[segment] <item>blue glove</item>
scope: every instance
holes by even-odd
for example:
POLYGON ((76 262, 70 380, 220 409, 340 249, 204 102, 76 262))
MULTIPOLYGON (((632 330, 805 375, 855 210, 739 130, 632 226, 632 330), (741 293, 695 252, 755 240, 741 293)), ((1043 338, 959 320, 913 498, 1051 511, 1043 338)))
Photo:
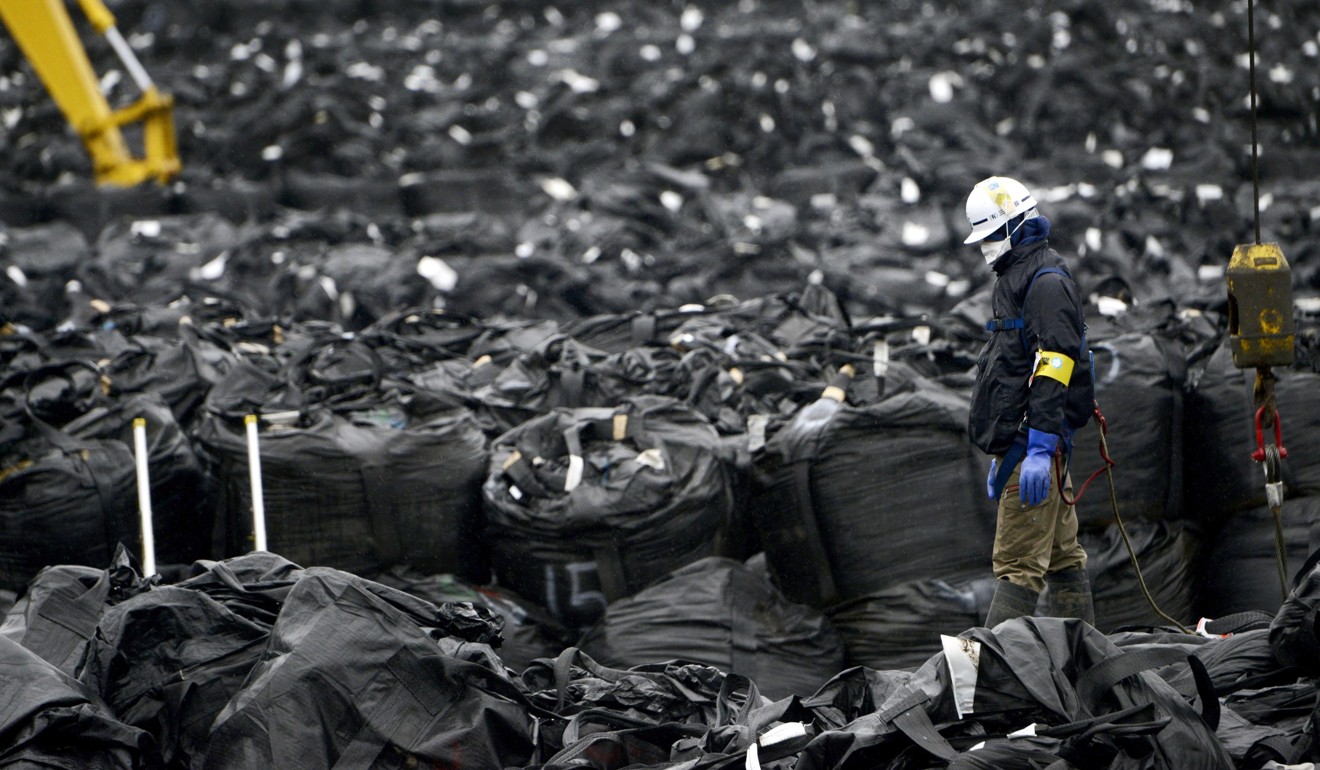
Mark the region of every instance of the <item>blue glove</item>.
POLYGON ((1047 498, 1050 487, 1050 474, 1054 452, 1059 440, 1057 435, 1030 429, 1028 433, 1027 453, 1021 464, 1019 484, 1020 497, 1023 502, 1030 506, 1040 505, 1047 498))
POLYGON ((992 500, 997 499, 995 484, 998 471, 996 458, 992 457, 988 476, 986 482, 987 495, 992 500))

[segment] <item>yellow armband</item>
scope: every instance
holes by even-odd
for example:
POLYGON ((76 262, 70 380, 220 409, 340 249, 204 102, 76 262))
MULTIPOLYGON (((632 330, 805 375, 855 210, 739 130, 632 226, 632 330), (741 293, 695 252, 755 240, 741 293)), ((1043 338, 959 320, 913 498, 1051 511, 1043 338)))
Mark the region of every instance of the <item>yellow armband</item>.
POLYGON ((1041 350, 1037 355, 1037 362, 1032 378, 1041 376, 1055 379, 1067 387, 1070 383, 1075 364, 1074 359, 1061 353, 1041 350))

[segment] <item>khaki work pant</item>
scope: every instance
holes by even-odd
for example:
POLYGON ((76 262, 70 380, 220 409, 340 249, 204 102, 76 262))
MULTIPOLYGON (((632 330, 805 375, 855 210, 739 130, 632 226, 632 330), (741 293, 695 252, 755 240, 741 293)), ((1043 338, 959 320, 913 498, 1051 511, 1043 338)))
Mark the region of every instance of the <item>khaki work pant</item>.
MULTIPOLYGON (((992 562, 995 577, 1038 592, 1045 588, 1044 574, 1084 568, 1088 557, 1077 540, 1078 522, 1075 507, 1064 503, 1057 484, 1059 468, 1064 459, 1057 456, 1053 458, 1049 494, 1040 505, 1029 506, 1021 500, 1019 489, 1020 464, 1012 473, 1000 497, 992 562)), ((1066 491, 1072 496, 1071 477, 1068 473, 1064 478, 1066 491)))

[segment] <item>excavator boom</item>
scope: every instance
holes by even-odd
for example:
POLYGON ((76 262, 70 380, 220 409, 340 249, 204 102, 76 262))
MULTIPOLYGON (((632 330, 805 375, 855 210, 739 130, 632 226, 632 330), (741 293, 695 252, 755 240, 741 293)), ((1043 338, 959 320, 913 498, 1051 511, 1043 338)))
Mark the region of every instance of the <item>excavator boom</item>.
POLYGON ((112 108, 100 88, 99 81, 62 0, 0 0, 0 17, 82 142, 91 158, 97 184, 132 186, 151 179, 164 184, 180 171, 173 120, 171 97, 158 91, 115 26, 114 17, 100 0, 79 0, 82 9, 96 31, 107 38, 142 93, 136 101, 118 110, 112 108), (143 154, 136 157, 129 149, 121 127, 136 123, 141 125, 143 154))

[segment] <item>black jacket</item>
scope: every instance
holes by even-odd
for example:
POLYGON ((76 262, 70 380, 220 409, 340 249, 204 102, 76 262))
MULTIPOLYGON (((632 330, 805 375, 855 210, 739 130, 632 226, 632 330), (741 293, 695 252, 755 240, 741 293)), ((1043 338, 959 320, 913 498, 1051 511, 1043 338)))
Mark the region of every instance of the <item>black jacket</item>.
POLYGON ((968 421, 968 431, 973 443, 988 454, 1003 455, 1017 439, 1024 441, 1027 428, 1063 436, 1065 424, 1072 432, 1086 424, 1093 411, 1094 391, 1090 355, 1082 352, 1085 326, 1079 291, 1062 258, 1044 240, 1012 249, 993 265, 998 277, 992 293, 992 311, 996 319, 1024 319, 1023 328, 995 331, 979 355, 976 380, 968 421), (1076 360, 1068 387, 1054 378, 1038 377, 1029 385, 1038 350, 1062 353, 1076 360), (1036 275, 1042 268, 1060 268, 1066 274, 1050 273, 1036 275))

